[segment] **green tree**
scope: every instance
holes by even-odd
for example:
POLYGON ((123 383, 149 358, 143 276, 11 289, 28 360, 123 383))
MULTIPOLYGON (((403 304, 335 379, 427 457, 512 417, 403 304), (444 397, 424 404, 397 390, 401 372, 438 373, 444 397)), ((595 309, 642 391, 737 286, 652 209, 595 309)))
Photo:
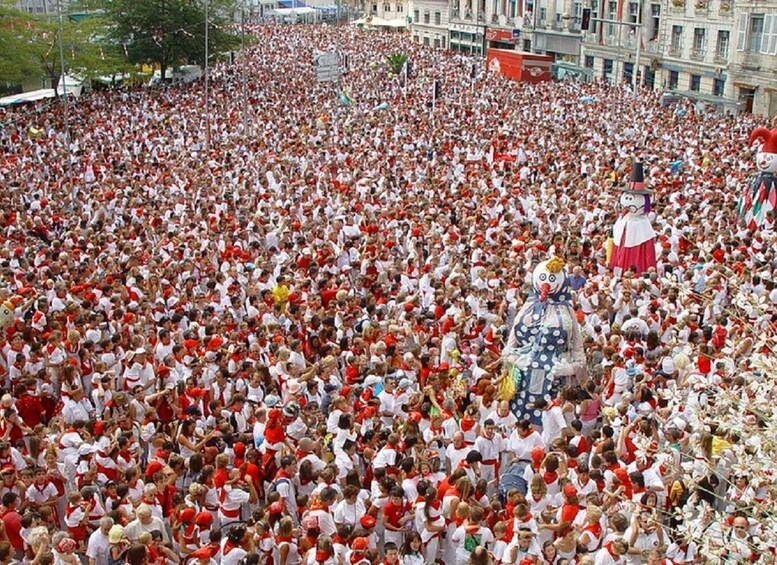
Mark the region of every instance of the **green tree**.
POLYGON ((49 79, 53 89, 59 84, 63 63, 66 73, 85 79, 129 71, 131 67, 119 44, 111 39, 111 22, 98 13, 78 18, 62 16, 62 30, 63 62, 60 58, 58 18, 33 18, 15 9, 0 5, 0 83, 18 83, 29 77, 43 77, 49 79))
POLYGON ((408 59, 408 55, 403 53, 394 53, 386 56, 386 62, 390 73, 397 75, 401 74, 405 64, 408 59))
POLYGON ((0 1, 0 83, 19 83, 25 78, 39 72, 39 66, 38 61, 30 47, 37 32, 38 23, 27 15, 13 8, 6 2, 0 1))
MULTIPOLYGON (((88 80, 100 76, 116 74, 131 71, 131 66, 121 47, 110 37, 112 26, 110 21, 99 13, 91 17, 75 19, 63 15, 62 30, 63 60, 66 74, 88 80)), ((31 47, 44 76, 51 80, 52 87, 56 88, 61 77, 62 62, 60 61, 59 40, 59 27, 56 20, 39 23, 38 30, 31 47)))
MULTIPOLYGON (((113 32, 114 38, 125 47, 130 61, 137 64, 159 65, 163 79, 169 68, 188 63, 204 64, 205 54, 205 0, 103 0, 106 12, 115 25, 113 32)), ((239 37, 232 33, 231 18, 235 12, 232 0, 209 0, 209 22, 208 34, 209 51, 211 55, 229 50, 239 43, 239 37)))

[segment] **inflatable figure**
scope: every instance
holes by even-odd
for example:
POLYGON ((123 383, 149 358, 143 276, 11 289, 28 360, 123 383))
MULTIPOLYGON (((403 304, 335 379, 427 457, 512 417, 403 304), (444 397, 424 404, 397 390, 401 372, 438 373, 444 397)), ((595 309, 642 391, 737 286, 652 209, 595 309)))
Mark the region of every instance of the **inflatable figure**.
POLYGON ((15 304, 10 300, 6 300, 6 301, 0 304, 0 329, 3 329, 12 324, 14 321, 15 304))
POLYGON ((739 212, 740 218, 744 219, 749 229, 758 229, 774 223, 777 212, 777 129, 770 130, 760 127, 753 131, 749 140, 749 146, 759 139, 763 139, 764 143, 756 158, 758 173, 752 177, 744 190, 739 202, 739 212))
POLYGON ((558 256, 539 264, 533 271, 531 294, 517 314, 503 353, 506 377, 514 383, 514 392, 510 405, 513 412, 519 419, 528 418, 535 424, 541 423, 541 412, 533 408, 533 403, 540 398, 554 399, 559 388, 585 368, 585 356, 583 350, 581 332, 570 301, 570 291, 563 261, 558 256))
POLYGON ((616 221, 613 228, 612 251, 609 260, 610 266, 614 268, 615 275, 619 276, 625 271, 632 267, 636 267, 638 273, 646 272, 650 268, 656 266, 655 243, 655 233, 647 215, 651 209, 651 190, 645 188, 643 166, 641 162, 635 162, 631 172, 631 179, 620 198, 621 215, 616 221))

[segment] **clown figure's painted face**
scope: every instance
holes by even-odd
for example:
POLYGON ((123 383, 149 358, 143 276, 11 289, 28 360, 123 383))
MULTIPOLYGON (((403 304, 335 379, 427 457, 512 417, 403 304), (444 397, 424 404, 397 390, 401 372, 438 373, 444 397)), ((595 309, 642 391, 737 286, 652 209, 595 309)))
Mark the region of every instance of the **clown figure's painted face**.
POLYGON ((562 269, 557 272, 552 272, 548 268, 548 261, 541 263, 534 269, 532 277, 532 284, 534 289, 539 293, 542 300, 560 291, 567 277, 562 269))
POLYGON ((640 215, 645 213, 646 196, 642 194, 636 194, 629 192, 624 192, 620 198, 620 207, 622 212, 631 212, 629 213, 640 215))
POLYGON ((777 154, 771 153, 759 152, 756 157, 757 166, 760 172, 765 173, 777 173, 777 154))

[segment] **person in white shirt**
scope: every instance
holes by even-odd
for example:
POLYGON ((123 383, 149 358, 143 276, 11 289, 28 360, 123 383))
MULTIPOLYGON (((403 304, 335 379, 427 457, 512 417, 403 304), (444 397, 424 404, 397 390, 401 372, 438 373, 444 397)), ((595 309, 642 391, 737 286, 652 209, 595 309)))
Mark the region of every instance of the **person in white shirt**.
POLYGON ((89 538, 86 551, 86 555, 88 559, 88 565, 107 565, 110 550, 109 535, 110 530, 113 525, 113 519, 106 516, 100 519, 100 527, 92 533, 89 538))
POLYGON ((508 452, 514 454, 514 459, 520 462, 530 463, 531 459, 531 452, 537 447, 544 449, 546 446, 539 432, 534 429, 529 420, 524 420, 517 423, 515 428, 510 435, 507 442, 508 452))
POLYGON ((463 461, 465 461, 468 454, 473 448, 465 443, 463 432, 458 431, 453 434, 453 442, 447 446, 445 453, 447 461, 447 467, 449 473, 458 468, 463 461))
POLYGON ((474 449, 480 453, 483 458, 480 464, 481 478, 491 481, 498 477, 499 461, 500 455, 504 448, 504 443, 501 437, 496 434, 493 420, 487 419, 484 424, 484 432, 475 440, 474 449))
POLYGON ((384 380, 384 390, 377 396, 380 403, 379 411, 382 418, 383 425, 390 429, 393 425, 394 418, 397 416, 401 407, 397 402, 395 393, 396 379, 394 376, 387 376, 384 380))
POLYGON ((144 532, 150 532, 154 530, 158 531, 162 534, 164 543, 169 542, 169 537, 165 526, 162 520, 153 516, 150 506, 142 503, 138 508, 135 520, 131 521, 124 529, 124 534, 126 538, 133 542, 137 541, 138 537, 144 532))
POLYGON ((623 565, 627 562, 625 558, 630 548, 628 542, 621 538, 619 538, 609 542, 606 542, 602 548, 597 551, 594 561, 595 565, 623 565))
POLYGON ((543 398, 535 402, 534 408, 542 411, 541 419, 542 427, 542 439, 545 445, 550 445, 553 440, 561 436, 562 431, 567 427, 563 412, 560 406, 555 403, 551 404, 543 398))
POLYGON ((626 562, 632 565, 640 565, 642 561, 642 552, 646 550, 651 550, 655 549, 661 552, 665 551, 667 547, 667 538, 664 533, 663 529, 653 516, 648 512, 634 513, 631 526, 625 531, 624 538, 629 544, 629 548, 626 557, 626 562))
POLYGON ((349 524, 357 528, 360 518, 366 514, 366 508, 364 503, 360 498, 360 490, 358 486, 352 485, 346 485, 343 490, 343 500, 336 504, 334 511, 334 521, 337 526, 344 524, 349 524))

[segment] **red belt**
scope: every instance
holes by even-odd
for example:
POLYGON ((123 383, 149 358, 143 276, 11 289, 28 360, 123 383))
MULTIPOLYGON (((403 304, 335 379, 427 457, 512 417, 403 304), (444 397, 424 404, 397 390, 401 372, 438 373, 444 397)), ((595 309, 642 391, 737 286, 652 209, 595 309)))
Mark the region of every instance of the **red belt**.
POLYGON ((498 479, 499 477, 499 460, 497 459, 489 459, 487 460, 482 460, 481 463, 483 465, 494 466, 495 470, 495 478, 498 479))

